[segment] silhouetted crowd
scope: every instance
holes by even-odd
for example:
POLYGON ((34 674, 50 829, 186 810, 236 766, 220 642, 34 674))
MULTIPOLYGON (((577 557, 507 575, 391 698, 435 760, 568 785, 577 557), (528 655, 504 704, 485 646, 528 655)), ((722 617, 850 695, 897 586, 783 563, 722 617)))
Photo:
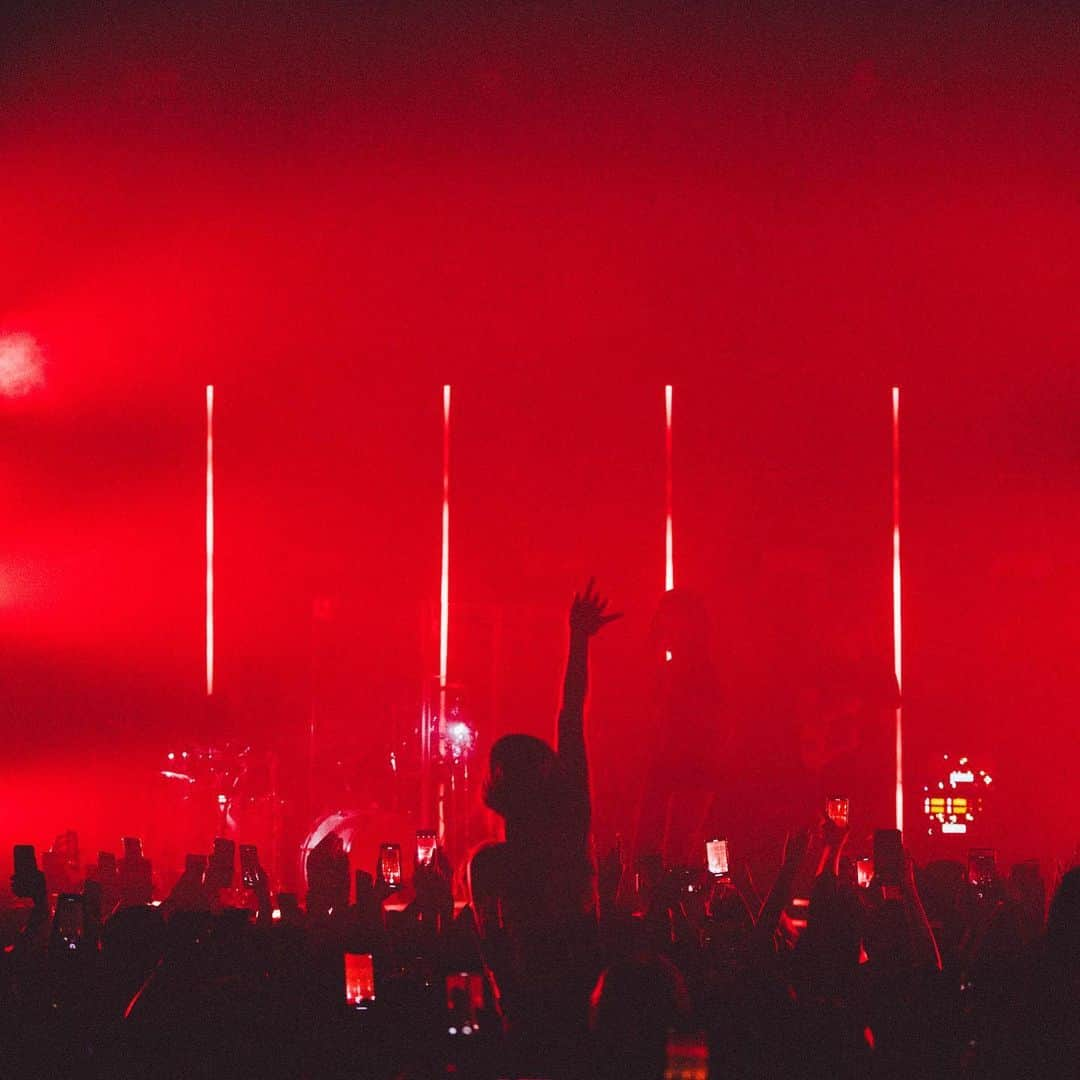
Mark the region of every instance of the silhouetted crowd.
POLYGON ((670 867, 651 854, 628 861, 618 848, 595 859, 583 723, 590 639, 614 618, 589 586, 570 610, 570 644, 557 748, 530 736, 507 736, 492 747, 484 799, 505 823, 505 840, 474 852, 458 879, 440 848, 419 845, 411 874, 381 858, 375 872, 352 875, 340 839, 331 833, 307 858, 307 895, 272 894, 254 850, 242 851, 238 875, 231 841, 219 840, 208 857, 192 856, 168 897, 154 902, 149 863, 133 840, 119 860, 101 860, 84 882, 51 882, 30 847, 16 848, 11 889, 20 901, 3 913, 0 961, 0 1077, 550 1077, 554 1078, 795 1077, 1080 1077, 1080 865, 1046 883, 1035 861, 1010 868, 942 860, 917 869, 894 832, 880 830, 872 869, 849 858, 847 822, 831 817, 790 833, 764 897, 744 865, 702 858, 700 867, 670 867))

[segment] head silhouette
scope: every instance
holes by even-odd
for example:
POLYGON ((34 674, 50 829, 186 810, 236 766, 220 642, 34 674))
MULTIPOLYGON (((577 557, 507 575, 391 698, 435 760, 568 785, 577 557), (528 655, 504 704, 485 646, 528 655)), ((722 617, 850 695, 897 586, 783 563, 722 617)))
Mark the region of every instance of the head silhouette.
POLYGON ((1046 929, 1046 941, 1050 950, 1060 958, 1074 963, 1080 960, 1080 865, 1069 870, 1063 877, 1051 902, 1046 929))
POLYGON ((502 737, 492 747, 489 760, 489 776, 485 784, 484 797, 485 804, 512 825, 546 819, 556 807, 560 770, 557 755, 544 740, 529 735, 515 734, 502 737))

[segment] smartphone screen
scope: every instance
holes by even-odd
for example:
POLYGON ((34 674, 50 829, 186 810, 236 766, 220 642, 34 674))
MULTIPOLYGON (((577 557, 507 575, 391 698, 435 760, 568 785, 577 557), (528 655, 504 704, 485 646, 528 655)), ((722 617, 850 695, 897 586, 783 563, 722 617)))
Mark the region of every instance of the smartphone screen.
POLYGON ((706 852, 708 869, 709 873, 715 876, 727 876, 729 872, 729 864, 728 843, 727 839, 714 839, 706 841, 706 852))
POLYGON ((471 973, 464 972, 447 975, 446 986, 448 1017, 448 1033, 452 1036, 460 1035, 470 1036, 478 1030, 478 1015, 484 1004, 484 984, 483 975, 477 972, 471 973))
POLYGON ((844 797, 835 797, 827 800, 826 809, 826 815, 833 823, 842 828, 846 828, 849 823, 849 814, 850 802, 848 798, 844 797))
POLYGON ((666 1068, 663 1075, 674 1077, 704 1077, 709 1076, 708 1049, 704 1036, 700 1034, 690 1034, 671 1031, 667 1036, 666 1057, 666 1068))
POLYGON ((258 857, 256 845, 241 844, 239 848, 242 882, 245 888, 254 888, 258 870, 258 857))
POLYGON ((398 844, 384 842, 380 847, 380 865, 381 877, 386 884, 392 887, 399 887, 402 883, 402 869, 400 848, 398 844))
POLYGON ((968 878, 970 883, 978 887, 985 887, 993 884, 996 873, 996 849, 984 848, 978 848, 969 850, 968 861, 968 878))
POLYGON ((431 867, 434 859, 436 847, 436 832, 428 830, 417 830, 416 835, 416 861, 418 866, 431 867))
POLYGON ((84 926, 83 907, 83 897, 78 894, 62 893, 58 896, 54 924, 57 936, 67 943, 68 950, 76 950, 83 933, 84 926))
POLYGON ((883 887, 899 886, 901 880, 901 874, 903 854, 902 835, 898 829, 879 829, 874 832, 874 852, 873 859, 876 876, 883 887))
POLYGON ((874 864, 872 859, 866 858, 857 858, 856 863, 857 886, 866 888, 869 887, 874 874, 874 864))
POLYGON ((372 954, 345 952, 344 957, 345 983, 345 1001, 350 1007, 363 1009, 375 1000, 375 984, 372 954))

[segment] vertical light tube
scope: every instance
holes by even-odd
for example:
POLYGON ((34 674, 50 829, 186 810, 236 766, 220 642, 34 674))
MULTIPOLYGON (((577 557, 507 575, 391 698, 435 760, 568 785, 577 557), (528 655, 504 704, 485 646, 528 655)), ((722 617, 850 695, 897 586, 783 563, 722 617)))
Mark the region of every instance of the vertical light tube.
POLYGON ((899 387, 895 385, 892 389, 892 602, 894 675, 901 694, 901 703, 897 705, 895 716, 895 802, 896 828, 903 830, 902 680, 901 562, 900 521, 900 446, 899 423, 899 387))
POLYGON ((450 413, 451 385, 443 385, 443 484, 440 607, 439 678, 439 712, 438 723, 440 727, 444 723, 446 706, 448 656, 449 594, 449 490, 450 413))
POLYGON ((214 632, 214 489, 213 466, 213 420, 214 386, 210 383, 206 388, 206 419, 207 423, 206 454, 205 546, 206 550, 205 583, 205 640, 206 694, 212 696, 214 688, 214 655, 215 651, 214 632))
POLYGON ((671 591, 674 587, 674 579, 672 505, 673 501, 672 494, 672 385, 665 385, 666 438, 665 442, 666 460, 665 493, 665 591, 671 591))

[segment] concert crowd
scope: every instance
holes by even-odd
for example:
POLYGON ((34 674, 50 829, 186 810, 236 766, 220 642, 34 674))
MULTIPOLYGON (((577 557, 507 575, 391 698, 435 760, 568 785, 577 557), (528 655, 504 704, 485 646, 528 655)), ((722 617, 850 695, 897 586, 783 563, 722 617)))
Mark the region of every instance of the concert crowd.
POLYGON ((339 838, 331 833, 308 855, 306 895, 274 894, 254 851, 241 852, 239 874, 231 841, 219 840, 208 857, 191 856, 169 895, 155 900, 149 862, 135 843, 115 862, 102 860, 84 880, 59 858, 40 868, 33 849, 16 847, 11 885, 16 901, 0 912, 0 1076, 9 1077, 592 1078, 737 1077, 1055 1078, 1080 1076, 1080 864, 1046 877, 1035 860, 1007 868, 942 860, 917 868, 895 833, 881 829, 872 867, 855 865, 844 815, 824 815, 805 828, 794 822, 770 881, 756 882, 745 865, 713 847, 693 866, 667 865, 658 853, 594 852, 584 718, 590 643, 615 618, 590 584, 571 606, 569 652, 556 747, 528 735, 505 736, 491 750, 484 800, 506 827, 503 842, 484 845, 456 868, 437 845, 418 849, 411 869, 385 863, 353 875, 339 838))

